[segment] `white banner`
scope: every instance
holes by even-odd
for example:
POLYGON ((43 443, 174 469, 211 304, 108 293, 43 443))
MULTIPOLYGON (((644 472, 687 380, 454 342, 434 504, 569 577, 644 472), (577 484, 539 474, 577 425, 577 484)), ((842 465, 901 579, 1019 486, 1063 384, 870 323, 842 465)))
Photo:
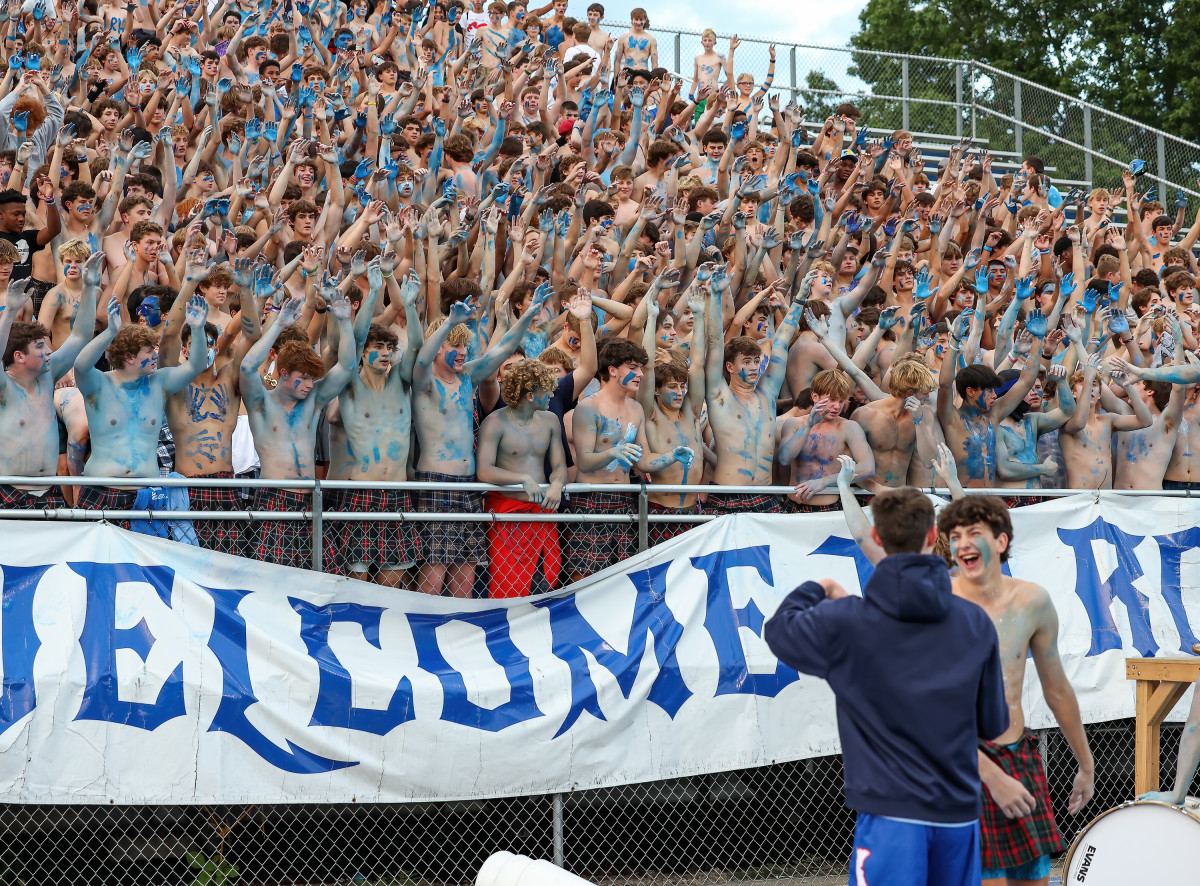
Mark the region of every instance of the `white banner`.
MULTIPOLYGON (((0 612, 0 800, 7 802, 217 803, 426 801, 550 793, 721 771, 838 752, 832 695, 824 684, 778 664, 761 639, 762 624, 789 591, 806 578, 834 577, 853 590, 871 570, 850 540, 840 513, 792 517, 741 516, 714 521, 560 593, 513 601, 442 599, 225 556, 100 525, 6 521, 0 530, 3 606, 0 612)), ((1012 573, 1048 587, 1061 618, 1060 651, 1088 723, 1134 715, 1134 691, 1125 677, 1125 657, 1189 651, 1200 619, 1200 501, 1083 495, 1016 511, 1012 573)), ((1032 728, 1054 725, 1029 667, 1025 700, 1032 728)))

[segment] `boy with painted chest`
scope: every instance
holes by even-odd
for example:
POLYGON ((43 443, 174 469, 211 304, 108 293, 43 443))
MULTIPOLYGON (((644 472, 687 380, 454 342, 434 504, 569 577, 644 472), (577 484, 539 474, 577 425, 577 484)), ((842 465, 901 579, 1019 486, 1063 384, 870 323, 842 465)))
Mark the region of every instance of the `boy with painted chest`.
POLYGON ((938 516, 938 530, 948 537, 957 570, 952 582, 953 594, 978 605, 991 617, 998 637, 1010 726, 992 741, 979 741, 979 769, 983 784, 983 808, 980 826, 984 885, 999 886, 1009 883, 1047 883, 1051 857, 1064 847, 1054 819, 1045 774, 1034 734, 1027 727, 1022 701, 1026 660, 1031 656, 1046 700, 1079 765, 1067 809, 1074 815, 1092 798, 1094 763, 1080 716, 1077 699, 1063 669, 1057 648, 1058 616, 1047 590, 1035 584, 1002 575, 1002 564, 1008 559, 1014 531, 1005 502, 995 496, 970 496, 951 502, 938 516))

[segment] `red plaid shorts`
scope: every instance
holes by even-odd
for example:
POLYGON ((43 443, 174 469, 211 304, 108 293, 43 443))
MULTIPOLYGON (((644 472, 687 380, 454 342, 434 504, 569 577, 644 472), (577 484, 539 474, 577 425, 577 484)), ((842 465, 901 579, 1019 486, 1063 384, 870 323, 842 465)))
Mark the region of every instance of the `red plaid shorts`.
MULTIPOLYGON (((563 571, 568 575, 590 575, 636 554, 638 547, 637 524, 629 522, 598 522, 594 523, 565 523, 561 528, 560 537, 562 545, 563 571)), ((632 492, 599 492, 573 493, 563 512, 575 514, 635 514, 635 498, 632 492)))
POLYGON ((782 513, 782 507, 777 497, 766 494, 739 493, 730 495, 718 494, 710 494, 704 506, 705 512, 717 515, 724 515, 742 513, 782 513))
MULTIPOLYGON (((242 554, 242 544, 239 521, 197 519, 192 522, 201 546, 207 549, 223 553, 237 555, 242 554)), ((244 509, 238 500, 237 489, 232 487, 212 487, 198 486, 188 488, 190 509, 198 511, 231 511, 244 509)), ((197 480, 233 479, 232 472, 223 471, 189 478, 197 480)))
POLYGON ((50 487, 46 492, 39 496, 9 485, 0 485, 0 508, 16 510, 40 511, 49 508, 66 508, 67 506, 59 486, 50 487))
MULTIPOLYGON (((134 510, 138 492, 136 488, 122 488, 102 486, 80 486, 77 501, 77 507, 90 510, 134 510)), ((112 524, 128 530, 130 527, 128 520, 115 520, 112 524)))
POLYGON ((1036 808, 1031 815, 1017 819, 1009 819, 995 802, 987 788, 983 787, 983 808, 980 821, 982 857, 982 866, 985 870, 1014 868, 1027 863, 1043 855, 1057 855, 1064 850, 1063 842, 1053 816, 1050 794, 1035 736, 1027 729, 1015 744, 1002 745, 980 740, 978 747, 1010 776, 1020 781, 1035 798, 1036 808))
MULTIPOLYGON (((398 521, 361 521, 325 520, 323 534, 324 543, 323 558, 326 572, 348 576, 352 567, 375 566, 395 570, 404 569, 416 564, 420 549, 418 534, 413 523, 398 521)), ((326 493, 333 500, 324 512, 394 514, 413 512, 410 494, 404 490, 378 490, 364 483, 362 489, 338 490, 336 494, 326 493)))
MULTIPOLYGON (((310 520, 279 520, 263 519, 252 533, 246 546, 246 555, 252 559, 305 569, 312 568, 312 534, 310 520)), ((286 490, 257 488, 254 493, 252 509, 256 511, 303 512, 311 509, 310 495, 286 490)))

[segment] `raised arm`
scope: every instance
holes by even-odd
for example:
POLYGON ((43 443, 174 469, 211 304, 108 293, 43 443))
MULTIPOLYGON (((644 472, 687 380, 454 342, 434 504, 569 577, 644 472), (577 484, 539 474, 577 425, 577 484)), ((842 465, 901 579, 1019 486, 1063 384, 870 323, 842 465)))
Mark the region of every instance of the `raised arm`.
POLYGON ((84 264, 82 278, 82 291, 77 312, 72 324, 70 334, 63 344, 50 358, 50 368, 53 380, 57 381, 73 367, 75 360, 94 330, 98 293, 104 259, 104 252, 96 252, 84 264))
POLYGON ((86 342, 77 355, 74 366, 76 385, 85 397, 93 394, 97 391, 102 373, 96 369, 95 365, 122 326, 120 305, 115 298, 111 298, 107 308, 108 326, 97 336, 92 339, 86 332, 86 323, 83 330, 86 342))
POLYGON ((207 366, 207 348, 200 346, 205 340, 204 326, 208 315, 208 306, 203 296, 195 293, 191 298, 186 311, 186 322, 190 330, 191 345, 189 349, 188 360, 184 365, 161 368, 158 372, 164 393, 169 396, 186 388, 207 366))

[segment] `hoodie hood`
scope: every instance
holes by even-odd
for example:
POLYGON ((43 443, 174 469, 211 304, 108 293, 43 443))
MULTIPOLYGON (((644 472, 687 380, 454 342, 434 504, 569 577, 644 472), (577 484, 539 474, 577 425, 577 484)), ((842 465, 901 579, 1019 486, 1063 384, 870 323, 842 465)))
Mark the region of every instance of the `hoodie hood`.
POLYGON ((945 561, 937 555, 902 553, 887 556, 878 565, 864 588, 864 599, 895 619, 906 622, 936 622, 946 618, 952 597, 952 587, 945 561))

